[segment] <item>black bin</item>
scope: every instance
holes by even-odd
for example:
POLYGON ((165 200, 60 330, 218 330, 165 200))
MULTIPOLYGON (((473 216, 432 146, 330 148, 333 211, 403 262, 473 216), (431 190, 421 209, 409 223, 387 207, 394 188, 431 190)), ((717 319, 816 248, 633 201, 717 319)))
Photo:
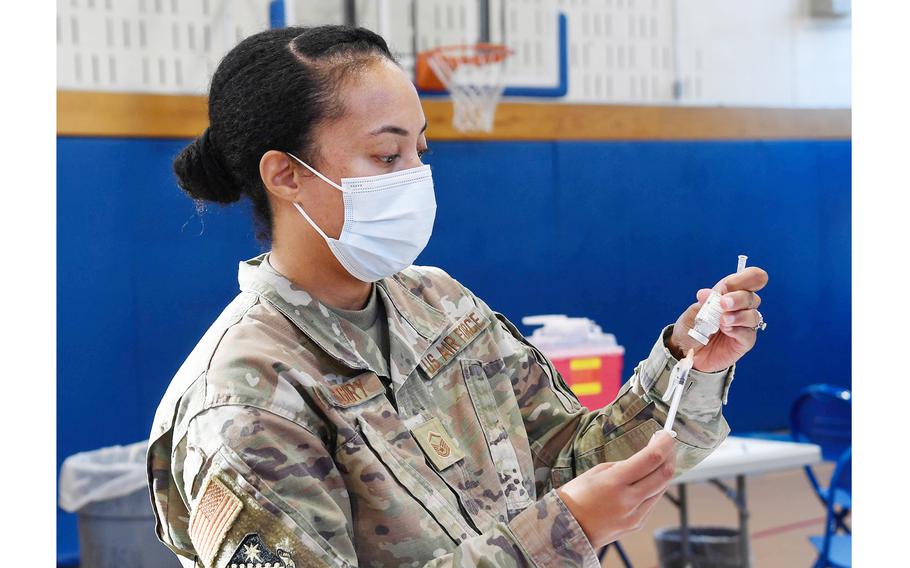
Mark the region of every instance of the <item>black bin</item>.
MULTIPOLYGON (((693 568, 741 568, 745 566, 739 540, 739 530, 722 527, 690 527, 688 532, 689 536, 690 564, 693 568)), ((682 553, 681 532, 679 528, 666 528, 655 531, 654 536, 658 554, 660 568, 684 568, 682 553)))

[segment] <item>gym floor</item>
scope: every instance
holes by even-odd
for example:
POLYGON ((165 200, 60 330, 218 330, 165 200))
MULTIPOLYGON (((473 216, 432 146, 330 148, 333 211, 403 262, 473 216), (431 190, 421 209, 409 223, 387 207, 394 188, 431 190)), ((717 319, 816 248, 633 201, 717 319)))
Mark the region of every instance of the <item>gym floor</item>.
MULTIPOLYGON (((824 508, 814 494, 802 468, 747 477, 747 493, 753 564, 755 568, 772 567, 776 568, 811 567, 817 556, 807 537, 811 535, 821 535, 824 531, 824 508)), ((658 558, 653 536, 656 529, 679 525, 678 509, 666 499, 662 499, 652 512, 644 527, 640 531, 622 539, 621 543, 632 564, 637 568, 658 568, 658 558)), ((735 528, 738 524, 737 513, 732 503, 715 487, 706 483, 694 483, 687 486, 690 506, 689 518, 692 526, 719 526, 735 528)), ((814 468, 822 483, 826 483, 833 470, 833 464, 823 464, 814 468)), ((622 568, 622 563, 614 550, 610 550, 602 566, 610 568, 622 568)), ((725 480, 729 486, 734 480, 725 480)))

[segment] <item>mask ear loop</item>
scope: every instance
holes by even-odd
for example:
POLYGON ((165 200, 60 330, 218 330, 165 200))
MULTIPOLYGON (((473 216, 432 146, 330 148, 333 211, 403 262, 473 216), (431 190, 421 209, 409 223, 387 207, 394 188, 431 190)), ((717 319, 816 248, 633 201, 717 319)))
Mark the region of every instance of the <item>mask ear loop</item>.
MULTIPOLYGON (((289 156, 298 162, 328 184, 343 192, 343 188, 313 168, 291 153, 289 152, 284 152, 289 156)), ((302 215, 317 232, 327 243, 331 240, 324 232, 311 218, 305 211, 299 203, 295 201, 293 204, 302 215)))
POLYGON ((293 204, 297 209, 309 223, 326 242, 329 242, 329 238, 318 225, 317 225, 297 202, 293 202, 293 204))
POLYGON ((343 188, 313 168, 291 153, 284 152, 289 156, 305 167, 321 179, 330 185, 334 187, 340 191, 344 192, 343 188))

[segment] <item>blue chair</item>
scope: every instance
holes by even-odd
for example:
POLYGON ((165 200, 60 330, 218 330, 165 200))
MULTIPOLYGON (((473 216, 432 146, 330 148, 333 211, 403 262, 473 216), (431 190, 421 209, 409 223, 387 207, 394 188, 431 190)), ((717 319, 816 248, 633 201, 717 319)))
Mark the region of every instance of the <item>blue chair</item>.
MULTIPOLYGON (((827 461, 838 461, 845 451, 851 447, 852 439, 852 395, 850 390, 830 385, 812 385, 801 391, 791 408, 790 417, 791 436, 795 441, 812 443, 820 445, 823 459, 827 461)), ((830 501, 835 506, 835 527, 850 535, 850 529, 844 521, 852 506, 850 491, 839 489, 830 484, 828 488, 822 487, 810 466, 805 466, 804 470, 818 498, 825 507, 830 501)))
POLYGON ((851 483, 852 449, 847 448, 838 461, 831 479, 828 489, 828 494, 825 535, 821 536, 813 536, 808 538, 818 552, 819 556, 813 568, 849 568, 851 564, 852 535, 848 534, 837 535, 838 524, 841 520, 836 509, 835 496, 839 491, 845 493, 848 497, 851 493, 851 483))

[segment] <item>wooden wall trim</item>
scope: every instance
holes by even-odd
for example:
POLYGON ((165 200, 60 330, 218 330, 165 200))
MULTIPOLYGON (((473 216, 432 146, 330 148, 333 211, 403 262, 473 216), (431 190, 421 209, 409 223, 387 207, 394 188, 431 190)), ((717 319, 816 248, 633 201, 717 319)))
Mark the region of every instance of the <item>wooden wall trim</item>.
MULTIPOLYGON (((451 101, 425 98, 422 102, 429 123, 428 136, 431 140, 742 140, 769 139, 849 139, 851 135, 851 109, 819 109, 602 105, 506 102, 498 106, 494 134, 466 134, 455 131, 451 124, 452 110, 451 101)), ((61 136, 187 138, 199 135, 207 125, 206 97, 200 96, 57 91, 57 134, 61 136)))
POLYGON ((188 138, 198 136, 208 125, 207 98, 203 96, 67 91, 57 91, 57 136, 138 137, 163 138, 188 138))
POLYGON ((851 137, 851 109, 809 109, 653 106, 501 103, 497 109, 495 132, 491 135, 466 135, 455 132, 451 125, 452 105, 438 101, 424 101, 424 110, 430 124, 429 137, 437 139, 593 140, 686 140, 787 139, 847 139, 851 137))

